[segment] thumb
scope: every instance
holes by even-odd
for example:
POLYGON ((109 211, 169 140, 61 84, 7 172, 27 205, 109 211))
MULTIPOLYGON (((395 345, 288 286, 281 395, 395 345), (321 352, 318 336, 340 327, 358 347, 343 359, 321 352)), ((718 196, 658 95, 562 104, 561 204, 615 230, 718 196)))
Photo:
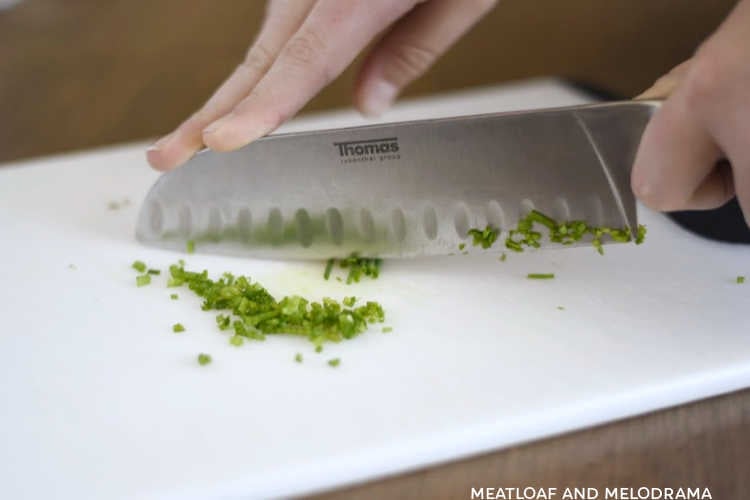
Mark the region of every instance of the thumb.
POLYGON ((670 96, 675 89, 684 78, 690 68, 692 60, 690 59, 680 64, 654 82, 653 85, 634 98, 636 100, 665 99, 670 96))

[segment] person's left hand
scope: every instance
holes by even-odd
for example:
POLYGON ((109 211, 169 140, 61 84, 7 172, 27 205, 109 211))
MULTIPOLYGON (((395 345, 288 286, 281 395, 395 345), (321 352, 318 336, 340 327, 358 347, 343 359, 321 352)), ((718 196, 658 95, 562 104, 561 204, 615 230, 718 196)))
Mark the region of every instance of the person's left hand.
POLYGON ((466 31, 495 5, 494 0, 269 0, 266 16, 259 34, 244 60, 202 108, 173 131, 155 143, 147 152, 148 163, 160 170, 167 170, 182 164, 204 145, 216 151, 227 151, 239 148, 272 131, 295 114, 322 88, 341 73, 362 50, 381 32, 386 32, 372 49, 360 71, 355 90, 355 104, 364 114, 377 115, 388 107, 402 88, 419 76, 466 31))

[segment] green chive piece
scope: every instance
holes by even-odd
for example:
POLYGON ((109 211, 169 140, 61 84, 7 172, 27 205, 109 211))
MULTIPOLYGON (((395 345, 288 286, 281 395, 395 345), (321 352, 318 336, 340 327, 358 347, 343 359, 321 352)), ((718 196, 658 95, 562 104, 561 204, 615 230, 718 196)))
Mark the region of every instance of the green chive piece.
POLYGON ((294 360, 298 363, 302 363, 303 361, 303 355, 300 353, 296 353, 294 360))
POLYGON ((236 346, 238 347, 243 345, 244 341, 244 337, 238 335, 234 335, 230 337, 229 342, 231 345, 236 346))
POLYGON ((317 353, 321 353, 323 350, 323 346, 321 345, 317 345, 315 348, 315 352, 317 353))
POLYGON ((381 329, 382 333, 389 333, 393 331, 393 328, 389 326, 386 326, 381 329))
POLYGON ((745 282, 745 276, 737 276, 736 281, 737 284, 744 284, 745 282))
POLYGON ((499 258, 500 263, 501 262, 505 262, 507 259, 507 255, 504 251, 499 258))
POLYGON ((460 243, 458 246, 458 250, 461 251, 462 251, 466 248, 466 244, 464 243, 460 243))
POLYGON ((345 297, 342 301, 343 304, 348 307, 352 307, 356 302, 357 298, 353 296, 349 297, 345 297))
POLYGON ((147 267, 145 263, 139 260, 135 260, 131 266, 131 267, 140 273, 142 273, 146 272, 147 267))
POLYGON ((331 258, 332 259, 328 259, 324 272, 324 278, 325 280, 329 280, 332 271, 335 263, 335 259, 331 258))
POLYGON ((173 300, 177 300, 179 299, 179 295, 175 293, 174 293, 170 295, 170 299, 173 300))
POLYGON ((185 331, 185 327, 180 323, 177 323, 172 326, 173 333, 180 333, 185 331))
POLYGON ((193 254, 195 251, 195 241, 193 240, 188 240, 186 243, 186 250, 188 254, 193 254))
POLYGON ((544 280, 549 279, 554 279, 556 274, 552 273, 529 273, 527 276, 528 279, 544 280))
POLYGON ((642 244, 645 238, 645 237, 647 230, 645 226, 643 225, 639 225, 637 229, 637 233, 635 241, 636 244, 642 244))
POLYGON ((199 353, 197 357, 197 358, 199 365, 203 366, 207 365, 212 362, 212 358, 209 354, 203 353, 199 353))
POLYGON ((499 234, 499 230, 488 225, 483 229, 476 229, 478 228, 469 229, 468 236, 473 237, 472 246, 479 246, 484 249, 490 248, 498 238, 499 234))
POLYGON ((145 286, 151 283, 151 276, 147 274, 143 274, 145 275, 140 275, 136 277, 136 285, 139 287, 145 286))
POLYGON ((147 274, 152 275, 160 275, 161 273, 161 271, 156 269, 148 269, 147 274))
POLYGON ((333 358, 328 361, 328 365, 333 366, 331 367, 336 367, 340 365, 340 358, 333 358))
POLYGON ((229 329, 231 325, 231 319, 229 316, 225 315, 218 315, 216 318, 217 324, 220 330, 224 331, 225 330, 229 329))
MULTIPOLYGON (((370 258, 360 257, 357 253, 352 253, 349 257, 339 260, 339 267, 343 269, 348 269, 348 273, 346 279, 346 284, 358 283, 363 276, 369 277, 375 279, 379 277, 380 269, 382 265, 382 259, 376 258, 370 258)), ((324 270, 324 279, 328 280, 338 259, 329 259, 324 270)), ((336 281, 343 282, 342 278, 337 276, 336 281)))

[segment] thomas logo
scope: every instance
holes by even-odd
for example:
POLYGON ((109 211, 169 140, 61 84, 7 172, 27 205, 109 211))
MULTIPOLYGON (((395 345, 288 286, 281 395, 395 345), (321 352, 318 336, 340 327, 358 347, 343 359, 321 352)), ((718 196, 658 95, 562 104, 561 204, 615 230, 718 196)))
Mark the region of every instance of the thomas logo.
POLYGON ((384 138, 354 141, 338 142, 334 143, 342 163, 382 161, 400 159, 398 137, 384 138))

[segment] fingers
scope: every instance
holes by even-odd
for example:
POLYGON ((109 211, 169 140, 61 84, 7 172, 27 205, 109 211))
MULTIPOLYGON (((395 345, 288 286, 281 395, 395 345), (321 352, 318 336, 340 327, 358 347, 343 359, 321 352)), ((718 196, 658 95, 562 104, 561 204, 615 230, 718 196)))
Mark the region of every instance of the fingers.
POLYGON ((364 115, 379 115, 391 105, 399 91, 426 71, 435 61, 442 54, 495 5, 495 0, 474 0, 462 2, 458 9, 455 0, 432 0, 419 5, 396 24, 375 47, 366 60, 360 72, 355 91, 355 104, 364 115))
POLYGON ((690 106, 685 94, 678 89, 669 100, 665 102, 646 128, 636 158, 631 177, 632 190, 642 202, 653 209, 665 211, 697 207, 694 203, 700 204, 702 208, 719 205, 728 200, 718 179, 710 175, 722 154, 701 119, 690 106), (708 186, 701 187, 705 180, 709 182, 708 186))
POLYGON ((411 9, 416 1, 382 0, 378 2, 362 0, 318 0, 300 27, 284 46, 271 67, 249 94, 230 112, 207 127, 203 132, 203 142, 213 150, 224 151, 238 148, 268 133, 294 114, 324 86, 341 73, 361 50, 381 31, 411 9))
POLYGON ((660 99, 665 99, 671 95, 679 83, 683 80, 691 65, 692 60, 687 60, 670 70, 670 72, 656 80, 652 86, 633 99, 637 100, 660 99))
POLYGON ((269 4, 265 21, 257 39, 248 52, 244 60, 199 111, 184 122, 174 131, 155 143, 147 152, 147 159, 153 167, 162 170, 170 169, 186 161, 203 146, 202 130, 209 124, 230 111, 247 95, 267 71, 286 42, 300 26, 314 4, 314 0, 275 0, 269 4))
POLYGON ((750 49, 750 0, 742 0, 715 34, 710 37, 696 53, 689 65, 656 83, 654 87, 645 93, 647 97, 673 92, 645 130, 632 172, 632 187, 637 196, 647 205, 660 210, 698 209, 719 207, 736 194, 746 220, 750 226, 750 102, 750 49))

